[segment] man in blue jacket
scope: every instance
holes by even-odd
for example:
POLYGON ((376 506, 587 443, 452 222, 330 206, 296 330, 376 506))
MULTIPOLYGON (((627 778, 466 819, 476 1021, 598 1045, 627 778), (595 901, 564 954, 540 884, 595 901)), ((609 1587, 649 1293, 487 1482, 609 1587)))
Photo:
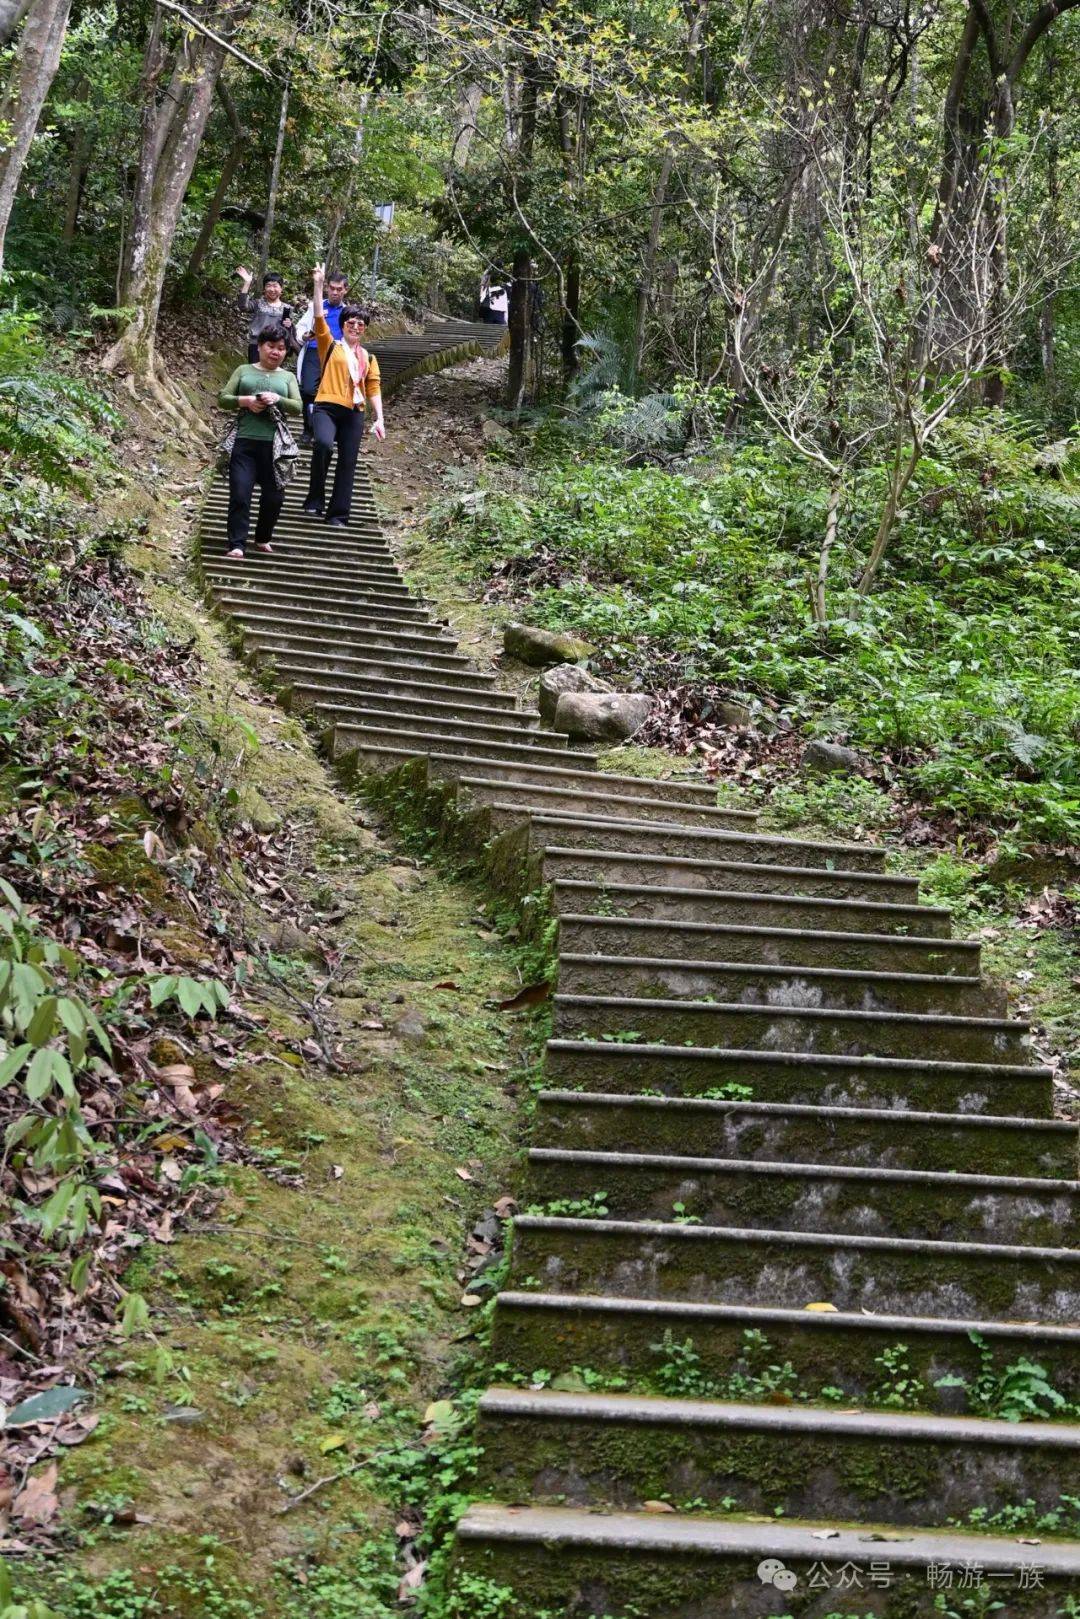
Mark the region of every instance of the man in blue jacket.
MULTIPOLYGON (((304 426, 301 442, 307 444, 313 443, 312 415, 321 372, 316 340, 314 334, 314 303, 296 324, 296 339, 303 344, 298 370, 299 387, 302 401, 304 426)), ((324 314, 334 340, 341 341, 341 315, 348 289, 348 279, 342 272, 335 270, 326 277, 324 295, 324 314)))

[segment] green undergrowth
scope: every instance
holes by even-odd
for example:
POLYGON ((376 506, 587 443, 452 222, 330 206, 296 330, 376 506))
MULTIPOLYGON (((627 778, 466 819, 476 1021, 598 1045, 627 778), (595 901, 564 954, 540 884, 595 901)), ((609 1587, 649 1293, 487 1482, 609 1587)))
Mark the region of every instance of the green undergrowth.
POLYGON ((574 629, 598 646, 603 667, 651 685, 714 682, 771 700, 803 732, 851 741, 894 768, 907 790, 936 809, 1037 842, 1071 842, 1080 837, 1080 767, 1075 740, 1080 716, 1080 555, 1075 453, 1061 481, 1036 470, 1037 447, 1023 421, 978 413, 952 423, 916 476, 900 529, 872 596, 860 599, 851 591, 881 504, 881 474, 871 468, 851 491, 830 563, 829 622, 815 626, 807 609, 807 577, 816 570, 828 496, 824 482, 776 444, 715 444, 709 454, 677 471, 625 466, 612 452, 551 423, 539 433, 526 473, 489 468, 476 489, 448 499, 430 521, 434 541, 485 590, 497 582, 501 602, 539 623, 574 629))

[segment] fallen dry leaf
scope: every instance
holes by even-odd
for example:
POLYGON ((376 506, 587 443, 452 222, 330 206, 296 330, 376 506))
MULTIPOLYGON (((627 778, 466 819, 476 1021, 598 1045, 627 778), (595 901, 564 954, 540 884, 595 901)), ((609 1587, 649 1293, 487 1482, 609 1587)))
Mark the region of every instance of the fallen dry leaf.
POLYGON ((58 1475, 58 1465, 52 1461, 41 1472, 30 1476, 13 1504, 13 1517, 24 1523, 48 1524, 54 1516, 59 1506, 55 1491, 58 1475))
POLYGON ((653 1514, 672 1514, 676 1512, 676 1508, 671 1503, 660 1500, 647 1500, 642 1503, 642 1511, 653 1514))
POLYGON ((551 984, 547 981, 543 981, 525 987, 512 997, 502 1000, 497 1003, 500 1010, 514 1010, 542 1003, 551 997, 551 984))

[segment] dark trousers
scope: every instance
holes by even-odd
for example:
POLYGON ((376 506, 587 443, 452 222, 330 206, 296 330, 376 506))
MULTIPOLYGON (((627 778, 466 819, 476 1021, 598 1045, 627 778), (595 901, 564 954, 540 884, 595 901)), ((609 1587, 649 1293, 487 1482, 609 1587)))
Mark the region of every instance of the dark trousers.
POLYGON ((301 359, 298 377, 298 383, 303 406, 304 432, 312 433, 312 420, 315 398, 321 377, 321 366, 317 349, 305 346, 301 359))
POLYGON ((237 438, 231 455, 229 472, 230 492, 227 529, 230 548, 246 548, 250 526, 252 495, 256 483, 260 490, 259 511, 255 534, 256 544, 269 543, 284 500, 284 491, 278 488, 274 474, 272 440, 237 438))
POLYGON ((314 444, 307 501, 324 507, 326 477, 335 442, 337 446, 337 460, 330 505, 326 513, 327 518, 348 517, 350 512, 356 465, 364 428, 364 412, 362 408, 351 408, 331 403, 318 403, 313 412, 314 444))

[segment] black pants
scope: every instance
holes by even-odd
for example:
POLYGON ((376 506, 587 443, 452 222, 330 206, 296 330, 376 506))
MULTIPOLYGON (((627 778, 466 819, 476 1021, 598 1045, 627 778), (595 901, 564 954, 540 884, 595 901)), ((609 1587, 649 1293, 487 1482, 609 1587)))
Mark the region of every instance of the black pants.
POLYGON ((298 383, 303 406, 304 432, 312 433, 312 420, 315 398, 320 381, 322 368, 316 348, 305 346, 298 371, 298 383))
POLYGON ((278 488, 274 474, 272 440, 237 437, 231 456, 229 473, 230 493, 227 529, 230 548, 245 549, 249 535, 253 489, 257 483, 260 490, 259 511, 255 534, 256 544, 269 543, 284 500, 284 491, 278 488))
POLYGON ((362 408, 353 408, 331 403, 318 403, 313 412, 314 444, 307 501, 324 507, 326 477, 335 442, 337 446, 337 461, 330 504, 325 516, 349 518, 356 465, 364 428, 364 412, 362 408))

